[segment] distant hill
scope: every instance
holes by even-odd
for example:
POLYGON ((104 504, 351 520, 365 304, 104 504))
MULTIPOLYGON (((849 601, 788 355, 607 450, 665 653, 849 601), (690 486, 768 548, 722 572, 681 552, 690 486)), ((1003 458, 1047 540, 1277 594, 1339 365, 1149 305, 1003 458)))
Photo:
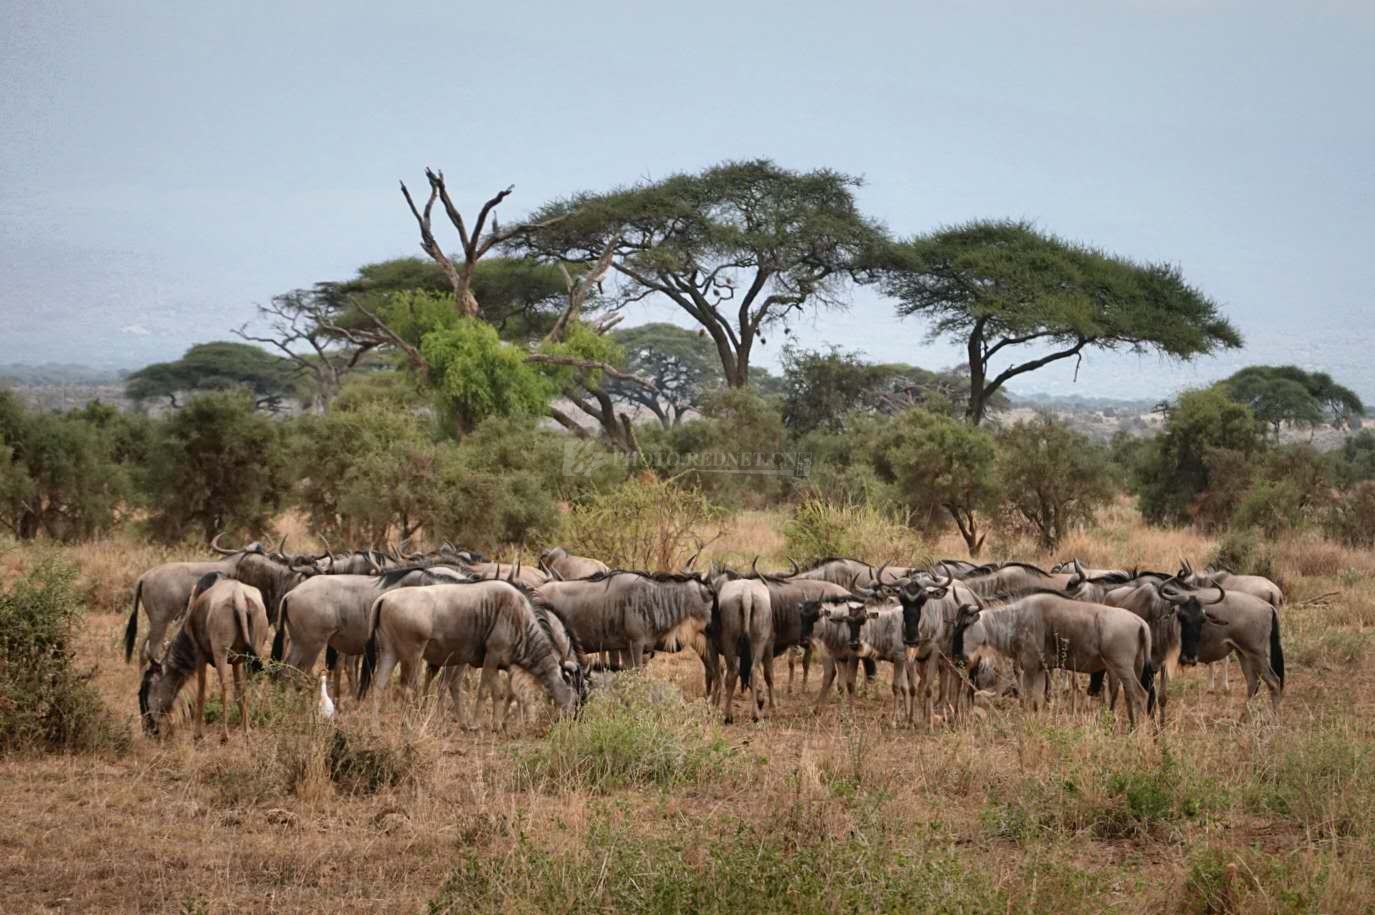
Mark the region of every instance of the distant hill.
POLYGON ((7 381, 15 385, 122 385, 127 371, 96 368, 77 364, 48 362, 40 364, 17 363, 0 364, 0 381, 7 381))

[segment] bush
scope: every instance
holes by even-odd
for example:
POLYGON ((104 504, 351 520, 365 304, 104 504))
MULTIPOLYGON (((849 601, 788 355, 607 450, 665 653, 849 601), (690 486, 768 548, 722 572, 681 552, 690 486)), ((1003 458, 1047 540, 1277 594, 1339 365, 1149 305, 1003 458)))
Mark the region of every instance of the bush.
POLYGON ((72 641, 82 613, 73 592, 74 568, 45 559, 25 578, 0 594, 0 751, 43 750, 65 752, 127 749, 128 732, 109 716, 88 676, 76 670, 72 641))
POLYGON ((662 480, 646 472, 618 488, 592 497, 574 506, 566 520, 566 538, 571 552, 598 557, 613 567, 652 570, 679 570, 703 547, 698 531, 723 521, 724 513, 700 493, 672 481, 662 480))
POLYGON ((811 498, 799 504, 784 528, 787 555, 803 564, 831 557, 859 557, 874 562, 890 561, 903 564, 926 565, 930 560, 928 552, 901 519, 886 512, 869 502, 835 504, 820 498, 811 498))
POLYGON ((1324 529, 1328 536, 1352 547, 1369 548, 1375 545, 1375 480, 1366 480, 1356 484, 1349 490, 1336 499, 1329 509, 1324 522, 1324 529))
POLYGON ((212 393, 196 397, 167 421, 152 454, 148 475, 148 488, 158 510, 150 523, 156 537, 170 543, 198 533, 207 543, 222 529, 238 535, 258 536, 268 529, 272 518, 286 500, 290 485, 280 427, 254 410, 253 399, 241 393, 212 393))
POLYGON ((636 672, 618 675, 610 686, 595 691, 577 718, 562 718, 553 728, 543 746, 523 758, 517 768, 517 780, 521 786, 560 790, 581 788, 598 792, 631 786, 670 787, 720 779, 733 753, 721 734, 709 707, 699 702, 687 703, 678 688, 636 672))
POLYGON ((1043 416, 1028 422, 1019 422, 999 435, 998 484, 1006 500, 1036 532, 1041 548, 1052 551, 1071 527, 1092 522, 1096 509, 1112 499, 1115 487, 1106 449, 1050 417, 1043 416))
POLYGON ((1164 431, 1156 439, 1140 464, 1136 480, 1142 515, 1153 524, 1189 522, 1196 501, 1215 484, 1205 459, 1210 449, 1227 449, 1249 455, 1261 448, 1261 428, 1248 408, 1231 400, 1224 392, 1211 389, 1184 393, 1170 412, 1164 431))
POLYGON ((1228 531, 1220 540, 1209 562, 1210 567, 1227 569, 1239 574, 1261 575, 1276 580, 1274 557, 1269 546, 1254 528, 1239 528, 1228 531))
POLYGON ((1289 480, 1261 480, 1251 487, 1237 507, 1233 519, 1233 526, 1258 529, 1270 538, 1299 525, 1302 515, 1302 497, 1298 487, 1289 480))

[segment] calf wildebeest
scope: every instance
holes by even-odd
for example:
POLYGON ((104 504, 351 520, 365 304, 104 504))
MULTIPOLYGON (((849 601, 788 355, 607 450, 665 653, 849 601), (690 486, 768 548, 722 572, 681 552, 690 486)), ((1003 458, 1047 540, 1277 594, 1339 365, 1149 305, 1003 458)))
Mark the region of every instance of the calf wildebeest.
MULTIPOLYGON (((508 701, 499 673, 514 666, 524 669, 536 679, 563 712, 572 713, 579 702, 572 673, 559 662, 550 639, 529 600, 517 588, 504 581, 484 580, 458 584, 447 584, 395 589, 377 598, 371 610, 370 637, 366 645, 358 695, 364 699, 374 682, 384 687, 397 663, 401 665, 402 685, 413 692, 422 663, 434 668, 456 667, 459 676, 466 665, 482 668, 477 700, 489 692, 493 702, 493 728, 504 730, 508 701)), ((460 696, 456 714, 466 728, 460 696)))
POLYGON ((719 694, 719 702, 726 721, 731 723, 737 678, 742 688, 750 690, 752 720, 759 721, 764 705, 764 680, 772 680, 771 666, 774 653, 774 620, 768 587, 757 579, 729 578, 723 575, 714 582, 715 599, 710 628, 709 663, 712 673, 707 676, 719 694), (717 668, 718 654, 725 662, 724 672, 717 668))
MULTIPOLYGON (((272 659, 310 674, 323 650, 329 649, 331 661, 339 657, 361 657, 369 636, 369 614, 373 603, 380 594, 393 588, 461 582, 468 578, 463 574, 444 566, 402 566, 377 575, 320 575, 307 580, 284 596, 281 602, 276 636, 272 645, 272 659), (289 636, 290 652, 283 652, 289 636)), ((330 663, 336 695, 340 695, 340 664, 330 663)))
POLYGON ((1180 665, 1187 666, 1225 659, 1234 649, 1247 682, 1246 709, 1263 681, 1269 690, 1272 708, 1277 709, 1283 696, 1285 672, 1278 611, 1274 605, 1252 594, 1226 591, 1218 586, 1190 592, 1169 582, 1160 587, 1160 594, 1176 607, 1180 634, 1180 665), (1213 602, 1206 602, 1201 598, 1217 593, 1213 602))
POLYGON ((1154 678, 1151 657, 1151 635, 1145 621, 1129 611, 1105 605, 1079 602, 1055 592, 1037 592, 1018 599, 1002 607, 982 610, 968 605, 962 606, 955 627, 953 652, 957 661, 966 659, 971 651, 986 646, 1019 664, 1022 672, 1021 697, 1035 709, 1045 693, 1048 670, 1057 668, 1090 674, 1103 669, 1118 679, 1126 691, 1129 723, 1134 727, 1139 706, 1149 713, 1154 703, 1154 678), (972 634, 969 627, 977 621, 982 623, 981 631, 972 634))
POLYGON ((245 732, 249 732, 249 719, 242 667, 246 659, 253 670, 260 666, 259 658, 268 636, 267 614, 260 593, 253 587, 213 572, 204 576, 194 585, 185 617, 163 658, 151 661, 143 674, 138 694, 140 716, 146 733, 156 735, 181 689, 193 673, 197 676, 197 693, 195 711, 195 735, 198 739, 203 733, 207 665, 213 664, 219 679, 223 736, 228 739, 228 716, 227 685, 232 667, 242 725, 245 732))
MULTIPOLYGON (((892 661, 894 665, 893 686, 896 716, 898 707, 909 693, 905 649, 899 652, 902 660, 881 656, 877 647, 863 638, 864 626, 880 618, 881 611, 868 609, 869 600, 867 595, 848 593, 803 602, 801 610, 802 633, 805 638, 818 642, 823 648, 823 682, 813 708, 814 715, 822 708, 835 680, 837 669, 841 671, 843 688, 850 698, 854 695, 858 662, 863 658, 892 661)), ((900 629, 901 620, 899 608, 888 608, 888 616, 894 616, 900 629)), ((888 644, 885 627, 884 634, 874 633, 874 637, 883 647, 888 644)))
POLYGON ((537 599, 556 609, 572 630, 585 651, 622 651, 630 667, 640 667, 647 651, 655 649, 674 651, 690 645, 707 667, 708 659, 706 631, 710 623, 713 592, 701 576, 691 573, 655 573, 614 570, 608 574, 566 581, 549 581, 533 589, 537 599))
POLYGON ((279 549, 269 553, 258 542, 237 550, 226 550, 218 546, 218 536, 211 546, 223 556, 219 560, 165 563, 144 572, 135 583, 132 608, 124 633, 124 650, 126 661, 132 661, 137 640, 139 609, 141 605, 148 618, 149 628, 139 653, 142 661, 150 660, 161 648, 168 629, 186 610, 191 592, 198 580, 206 574, 217 573, 239 579, 259 590, 272 618, 276 615, 276 601, 314 570, 301 565, 292 565, 279 549))
POLYGON ((607 564, 597 559, 569 554, 563 547, 554 547, 544 551, 540 557, 540 567, 553 578, 564 579, 583 578, 598 574, 605 574, 612 571, 607 564))

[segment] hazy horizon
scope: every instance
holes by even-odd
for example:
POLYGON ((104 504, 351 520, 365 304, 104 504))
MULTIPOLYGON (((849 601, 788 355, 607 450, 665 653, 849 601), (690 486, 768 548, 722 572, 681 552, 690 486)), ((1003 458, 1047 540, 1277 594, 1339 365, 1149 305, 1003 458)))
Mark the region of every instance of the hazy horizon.
MULTIPOLYGON (((521 2, 463 11, 439 3, 384 10, 365 4, 236 5, 233 9, 126 3, 90 9, 64 2, 7 9, 0 41, 0 277, 0 314, 7 328, 0 363, 66 362, 120 369, 176 357, 193 342, 225 338, 275 293, 351 275, 360 264, 418 253, 415 228, 395 182, 422 183, 424 166, 442 168, 465 211, 510 183, 517 189, 500 213, 507 223, 551 198, 704 167, 720 160, 767 156, 790 168, 830 167, 865 177, 860 205, 900 236, 974 218, 1028 218, 1046 230, 1141 260, 1169 260, 1216 300, 1247 339, 1246 349, 1181 367, 1149 356, 1090 354, 1076 371, 1072 360, 1016 380, 1017 391, 1148 399, 1223 376, 1248 363, 1289 362, 1325 370, 1375 401, 1375 368, 1368 357, 1375 271, 1367 252, 1375 222, 1375 120, 1366 96, 1375 84, 1375 8, 1356 3, 1279 4, 1215 0, 1140 0, 1113 5, 1069 1, 983 4, 979 16, 951 3, 846 5, 702 3, 647 12, 639 4, 589 3, 551 13, 521 2)), ((941 368, 961 361, 957 347, 925 344, 925 323, 901 320, 871 290, 857 290, 850 310, 800 319, 792 336, 807 347, 842 346, 873 358, 941 368)), ((634 308, 627 323, 684 319, 668 305, 634 308)), ((774 367, 783 339, 771 335, 759 361, 774 367)))

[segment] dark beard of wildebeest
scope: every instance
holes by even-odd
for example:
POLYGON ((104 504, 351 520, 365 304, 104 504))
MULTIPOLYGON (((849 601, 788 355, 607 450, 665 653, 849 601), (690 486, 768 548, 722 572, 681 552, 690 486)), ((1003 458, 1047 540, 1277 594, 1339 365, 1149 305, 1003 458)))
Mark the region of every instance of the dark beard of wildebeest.
MULTIPOLYGON (((652 573, 615 570, 609 573, 570 581, 548 581, 533 590, 538 600, 558 610, 586 651, 622 652, 631 667, 640 667, 648 650, 676 651, 685 646, 691 647, 703 662, 704 679, 710 676, 706 631, 710 624, 713 592, 702 576, 690 573, 652 573)), ((713 685, 707 680, 705 689, 709 694, 713 685)))
POLYGON ((970 626, 980 621, 977 649, 991 649, 1019 664, 1022 670, 1021 699, 1036 709, 1045 695, 1047 672, 1054 667, 1089 674, 1105 668, 1126 688, 1129 723, 1134 726, 1138 705, 1148 712, 1153 703, 1154 682, 1151 637, 1146 622, 1131 612, 1112 606, 1079 602, 1055 591, 1029 594, 1002 607, 982 611, 970 606, 962 606, 955 627, 953 650, 958 661, 968 661, 970 626))
MULTIPOLYGON (((148 618, 149 628, 140 651, 141 661, 151 660, 154 651, 160 649, 169 627, 177 621, 185 611, 192 588, 201 576, 216 572, 242 580, 259 589, 265 602, 278 599, 300 580, 315 570, 302 564, 294 567, 288 557, 280 552, 286 538, 269 554, 261 544, 254 543, 240 550, 226 550, 218 547, 218 536, 212 547, 223 556, 219 560, 165 563, 143 573, 135 584, 132 607, 124 635, 125 661, 132 661, 137 640, 139 609, 141 605, 148 618)), ((276 616, 276 604, 268 604, 270 616, 276 616)))
MULTIPOLYGON (((533 676, 565 714, 577 710, 578 694, 566 679, 554 649, 529 600, 509 582, 485 580, 459 584, 446 584, 397 589, 380 595, 371 608, 370 636, 365 648, 358 697, 365 698, 374 681, 385 686, 395 665, 401 665, 402 686, 413 693, 422 663, 437 668, 474 666, 482 669, 477 698, 490 693, 493 703, 493 728, 504 730, 507 697, 498 672, 517 666, 533 676)), ((456 709, 461 723, 466 727, 461 704, 456 709)))
POLYGON ((322 649, 327 649, 327 667, 333 675, 335 695, 342 695, 340 679, 341 670, 351 658, 361 658, 369 635, 369 611, 377 597, 390 589, 466 581, 466 575, 450 567, 438 565, 400 566, 378 575, 320 575, 307 580, 286 594, 281 600, 276 633, 272 646, 272 659, 307 673, 313 671, 322 649))
POLYGON ((249 729, 247 700, 243 682, 242 665, 247 662, 252 673, 261 669, 260 653, 268 634, 266 610, 256 589, 214 572, 203 576, 194 587, 189 607, 182 624, 163 658, 151 661, 142 676, 138 693, 140 719, 147 734, 157 735, 178 694, 193 673, 197 674, 198 684, 195 713, 195 731, 197 738, 202 734, 204 720, 205 670, 207 663, 215 666, 220 686, 223 734, 228 735, 227 683, 232 665, 242 725, 246 733, 249 729))

